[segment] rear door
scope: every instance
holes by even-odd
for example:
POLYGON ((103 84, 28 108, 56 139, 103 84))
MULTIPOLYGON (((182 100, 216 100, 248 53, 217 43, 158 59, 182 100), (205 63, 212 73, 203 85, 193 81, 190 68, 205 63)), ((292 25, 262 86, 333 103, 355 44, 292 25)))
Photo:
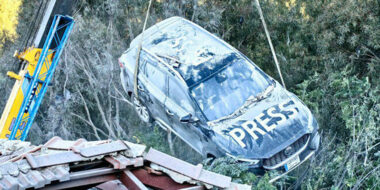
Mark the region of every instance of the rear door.
POLYGON ((141 101, 147 106, 153 118, 157 120, 162 120, 167 122, 167 117, 165 113, 165 105, 167 86, 167 73, 157 60, 144 51, 142 51, 140 55, 140 71, 138 85, 138 89, 141 101))

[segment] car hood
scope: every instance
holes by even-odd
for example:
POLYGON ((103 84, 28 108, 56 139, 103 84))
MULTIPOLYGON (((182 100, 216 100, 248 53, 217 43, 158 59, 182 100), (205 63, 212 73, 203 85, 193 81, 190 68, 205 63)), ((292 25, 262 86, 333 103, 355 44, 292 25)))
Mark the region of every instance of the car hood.
POLYGON ((291 144, 304 135, 312 132, 318 126, 313 126, 313 117, 309 109, 293 94, 289 92, 277 83, 273 89, 266 98, 255 102, 249 105, 241 111, 242 113, 237 116, 217 122, 209 122, 209 125, 216 134, 212 139, 216 143, 231 155, 244 158, 257 159, 268 158, 291 144))

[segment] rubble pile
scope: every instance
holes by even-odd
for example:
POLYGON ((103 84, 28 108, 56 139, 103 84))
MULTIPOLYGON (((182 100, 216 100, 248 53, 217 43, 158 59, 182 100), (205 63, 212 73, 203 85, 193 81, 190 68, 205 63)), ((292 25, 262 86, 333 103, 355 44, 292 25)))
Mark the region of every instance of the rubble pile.
POLYGON ((36 146, 32 145, 28 142, 16 141, 0 140, 0 190, 5 189, 25 189, 32 188, 37 189, 41 188, 46 189, 90 188, 103 189, 212 189, 210 188, 240 190, 251 189, 250 186, 233 183, 230 177, 217 174, 203 169, 202 165, 196 166, 151 148, 148 152, 145 152, 146 146, 120 140, 88 141, 81 139, 74 141, 63 140, 59 137, 54 137, 43 145, 36 146))

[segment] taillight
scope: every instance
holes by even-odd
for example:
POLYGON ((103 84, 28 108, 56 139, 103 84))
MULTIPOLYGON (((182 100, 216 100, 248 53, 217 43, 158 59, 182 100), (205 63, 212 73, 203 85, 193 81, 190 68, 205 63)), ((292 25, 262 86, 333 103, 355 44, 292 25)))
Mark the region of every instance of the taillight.
POLYGON ((120 68, 123 68, 124 66, 122 62, 121 62, 119 58, 118 61, 120 68))

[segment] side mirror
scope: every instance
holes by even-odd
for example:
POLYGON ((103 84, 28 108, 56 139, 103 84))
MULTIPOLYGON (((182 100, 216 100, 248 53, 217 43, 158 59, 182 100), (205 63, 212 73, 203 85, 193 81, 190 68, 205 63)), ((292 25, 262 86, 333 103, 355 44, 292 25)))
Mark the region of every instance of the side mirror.
POLYGON ((198 121, 200 120, 196 117, 193 117, 191 113, 188 114, 180 118, 180 122, 185 123, 193 123, 198 121))

